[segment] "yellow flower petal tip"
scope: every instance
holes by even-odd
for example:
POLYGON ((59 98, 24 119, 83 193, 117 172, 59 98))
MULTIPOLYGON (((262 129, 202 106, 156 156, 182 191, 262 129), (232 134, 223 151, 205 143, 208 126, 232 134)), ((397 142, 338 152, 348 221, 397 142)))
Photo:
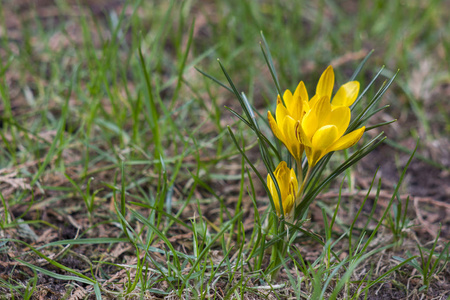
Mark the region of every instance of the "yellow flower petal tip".
POLYGON ((332 104, 333 107, 346 106, 348 107, 352 105, 355 101, 359 93, 360 87, 360 86, 359 82, 355 81, 351 81, 341 86, 335 96, 333 97, 332 104))
POLYGON ((335 78, 334 73, 334 71, 331 65, 322 73, 322 74, 317 85, 316 91, 316 95, 320 97, 327 96, 329 100, 330 98, 331 100, 331 95, 333 90, 335 78))
POLYGON ((365 126, 362 127, 351 132, 337 140, 330 148, 330 151, 336 151, 346 149, 356 144, 361 138, 365 130, 365 126))

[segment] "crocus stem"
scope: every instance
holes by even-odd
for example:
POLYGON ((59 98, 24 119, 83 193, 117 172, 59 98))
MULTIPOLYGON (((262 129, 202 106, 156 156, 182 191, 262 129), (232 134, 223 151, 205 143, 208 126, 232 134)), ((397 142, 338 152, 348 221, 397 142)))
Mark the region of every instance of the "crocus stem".
POLYGON ((297 194, 296 205, 301 202, 303 195, 304 190, 306 186, 306 184, 308 180, 312 170, 311 166, 310 168, 309 166, 306 174, 303 180, 300 188, 297 194))
POLYGON ((301 161, 296 161, 297 167, 297 175, 298 183, 301 184, 303 183, 303 174, 302 165, 302 161, 300 160, 301 161))

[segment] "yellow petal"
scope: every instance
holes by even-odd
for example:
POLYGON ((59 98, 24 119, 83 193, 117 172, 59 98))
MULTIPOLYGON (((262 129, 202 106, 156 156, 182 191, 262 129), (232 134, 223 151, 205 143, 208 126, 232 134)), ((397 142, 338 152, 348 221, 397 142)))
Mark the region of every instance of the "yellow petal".
POLYGON ((283 95, 283 99, 285 104, 286 104, 286 108, 287 107, 287 103, 290 102, 292 102, 292 92, 290 90, 286 90, 283 95))
POLYGON ((293 168, 292 170, 291 168, 290 173, 290 181, 292 185, 292 193, 291 191, 289 192, 295 195, 297 195, 296 194, 298 190, 298 182, 296 174, 293 168))
POLYGON ((329 125, 334 125, 337 127, 338 131, 338 137, 340 137, 344 134, 348 127, 351 117, 351 113, 349 108, 345 106, 341 106, 343 107, 339 107, 332 111, 327 122, 328 122, 329 125))
MULTIPOLYGON (((291 93, 291 97, 284 97, 285 102, 287 110, 290 116, 294 118, 295 120, 299 120, 302 118, 303 114, 303 103, 300 96, 296 94, 292 95, 291 93)), ((284 93, 286 94, 289 90, 288 90, 284 93)))
POLYGON ((304 129, 303 126, 304 125, 299 124, 296 128, 296 136, 298 141, 305 147, 311 147, 311 141, 304 129))
POLYGON ((314 106, 321 97, 320 96, 316 94, 317 95, 315 95, 310 99, 308 103, 309 103, 309 106, 312 110, 312 106, 313 108, 314 106))
POLYGON ((294 205, 295 199, 293 195, 291 194, 284 199, 283 204, 283 210, 285 215, 288 215, 291 211, 294 205))
POLYGON ((308 102, 309 100, 307 91, 305 85, 303 81, 300 81, 300 82, 297 87, 294 93, 294 96, 296 96, 296 95, 300 97, 302 101, 308 102))
POLYGON ((311 110, 312 110, 315 115, 317 119, 317 127, 319 128, 323 126, 328 124, 328 122, 331 112, 331 105, 328 98, 325 96, 320 98, 311 110))
POLYGON ((267 176, 267 184, 269 191, 271 195, 276 209, 279 214, 279 200, 278 193, 275 186, 274 182, 271 177, 269 173, 267 176))
POLYGON ((286 162, 282 161, 283 162, 280 162, 275 171, 274 174, 277 180, 277 183, 279 187, 282 199, 285 199, 288 194, 289 182, 289 169, 287 166, 286 162))
POLYGON ((284 127, 283 124, 284 119, 287 114, 288 116, 288 112, 286 108, 282 103, 278 103, 276 109, 276 120, 279 127, 281 129, 284 127))
POLYGON ((314 135, 312 139, 312 148, 314 149, 323 150, 331 146, 338 138, 338 130, 336 126, 332 125, 327 125, 318 129, 314 135))
POLYGON ((297 129, 295 128, 299 125, 296 125, 300 122, 295 120, 292 117, 288 116, 286 116, 283 122, 284 127, 282 129, 283 133, 285 137, 285 141, 284 143, 297 162, 301 161, 301 158, 303 150, 300 143, 297 138, 296 133, 297 129))
POLYGON ((353 131, 337 140, 329 149, 329 152, 333 151, 342 150, 348 148, 352 146, 358 142, 362 136, 365 130, 365 126, 363 126, 363 127, 353 131))
POLYGON ((290 116, 296 120, 298 121, 302 119, 304 114, 304 110, 303 105, 304 103, 298 95, 293 95, 293 100, 289 105, 287 108, 290 116))
POLYGON ((329 66, 323 73, 320 78, 316 89, 316 93, 319 97, 328 96, 328 99, 331 99, 331 97, 334 85, 335 78, 334 76, 334 72, 332 66, 329 66))
POLYGON ((269 124, 274 134, 280 141, 284 143, 284 139, 285 140, 284 136, 272 115, 270 111, 268 111, 268 118, 269 124))
POLYGON ((298 182, 294 169, 291 169, 290 176, 290 187, 289 194, 292 195, 293 195, 292 202, 292 207, 295 207, 295 204, 297 200, 301 200, 299 199, 297 199, 297 193, 299 189, 298 182))
MULTIPOLYGON (((303 132, 309 141, 310 140, 311 140, 318 127, 318 119, 313 109, 310 110, 310 111, 306 113, 302 120, 301 125, 303 132)), ((304 143, 303 140, 302 143, 304 143)))
POLYGON ((332 101, 332 105, 335 107, 341 106, 345 106, 349 107, 353 104, 357 97, 359 92, 360 86, 359 82, 355 81, 351 81, 341 86, 338 91, 334 97, 332 101))
POLYGON ((303 102, 303 117, 306 113, 307 112, 311 110, 311 105, 310 107, 309 102, 305 101, 301 101, 303 102))

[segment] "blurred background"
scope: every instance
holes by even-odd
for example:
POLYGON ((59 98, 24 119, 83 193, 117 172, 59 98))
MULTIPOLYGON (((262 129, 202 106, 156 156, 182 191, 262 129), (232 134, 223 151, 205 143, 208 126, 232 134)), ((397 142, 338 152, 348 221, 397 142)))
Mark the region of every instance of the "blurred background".
MULTIPOLYGON (((389 141, 359 167, 358 171, 370 177, 378 166, 387 184, 398 177, 398 173, 419 138, 419 150, 411 170, 408 191, 416 195, 450 203, 450 141, 450 74, 449 70, 450 24, 450 2, 441 0, 419 1, 271 1, 123 1, 85 0, 81 1, 19 0, 11 1, 3 0, 1 6, 0 57, 5 68, 1 75, 11 90, 11 112, 2 107, 3 115, 28 108, 27 95, 43 96, 50 107, 54 107, 53 98, 44 95, 50 90, 66 89, 75 65, 79 65, 80 79, 88 90, 86 97, 104 97, 94 77, 96 59, 109 65, 108 74, 125 73, 128 88, 132 90, 137 84, 125 68, 133 64, 138 43, 144 45, 144 55, 156 82, 162 84, 159 92, 163 100, 179 93, 175 106, 180 106, 196 97, 193 107, 206 108, 221 118, 217 126, 204 126, 203 134, 216 136, 233 119, 223 106, 237 107, 237 103, 229 94, 195 71, 195 67, 223 81, 224 77, 217 63, 219 58, 235 82, 262 115, 275 108, 276 90, 260 49, 262 31, 270 48, 282 88, 294 90, 300 80, 305 81, 311 95, 322 71, 330 64, 336 69, 337 86, 345 83, 363 58, 374 51, 358 79, 363 89, 379 70, 385 66, 377 86, 400 70, 394 84, 384 97, 383 104, 391 107, 379 114, 376 121, 398 120, 395 124, 383 127, 389 141), (189 66, 183 70, 183 78, 187 84, 177 88, 173 79, 183 62, 189 66), (104 48, 115 42, 119 44, 114 54, 107 53, 104 48), (192 28, 192 40, 188 40, 192 28)), ((367 99, 375 93, 374 89, 367 92, 367 99)), ((203 115, 198 109, 193 115, 203 115)))

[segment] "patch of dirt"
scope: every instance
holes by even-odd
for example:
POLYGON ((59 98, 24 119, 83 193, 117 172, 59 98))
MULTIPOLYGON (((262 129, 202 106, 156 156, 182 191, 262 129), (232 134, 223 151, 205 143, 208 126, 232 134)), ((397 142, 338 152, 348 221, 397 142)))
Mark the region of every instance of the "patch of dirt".
MULTIPOLYGON (((427 228, 424 232, 433 233, 430 235, 434 238, 439 230, 439 222, 442 226, 441 237, 445 240, 450 240, 450 172, 441 169, 431 165, 415 157, 411 163, 407 171, 400 194, 404 196, 410 195, 410 211, 414 210, 416 217, 421 225, 427 228)), ((382 179, 382 190, 392 191, 397 183, 404 167, 409 159, 408 155, 393 148, 387 145, 382 145, 359 162, 356 168, 356 172, 365 180, 357 180, 367 188, 368 179, 375 174, 377 168, 379 167, 377 177, 382 179)))

